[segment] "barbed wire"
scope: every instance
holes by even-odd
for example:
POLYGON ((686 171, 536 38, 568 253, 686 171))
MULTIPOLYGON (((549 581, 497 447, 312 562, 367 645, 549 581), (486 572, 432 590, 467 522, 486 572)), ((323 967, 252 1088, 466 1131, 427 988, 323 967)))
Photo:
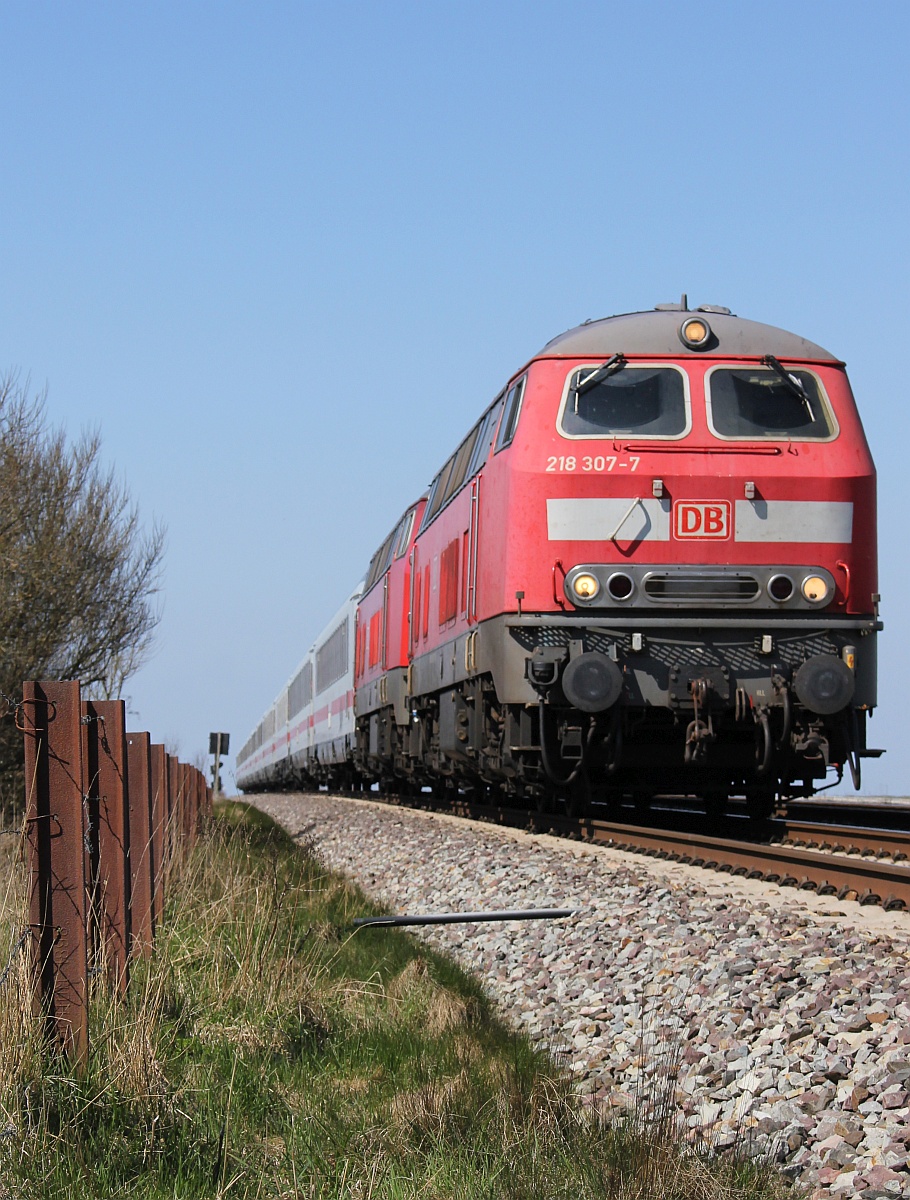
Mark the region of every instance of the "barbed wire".
POLYGON ((0 974, 0 987, 3 987, 6 983, 12 970, 16 956, 20 953, 30 935, 30 931, 27 927, 22 933, 18 941, 10 953, 7 965, 0 974))
POLYGON ((23 722, 22 718, 28 704, 34 705, 41 702, 40 700, 27 700, 22 697, 17 698, 0 691, 0 722, 10 716, 13 720, 16 728, 19 732, 26 733, 31 731, 23 722))

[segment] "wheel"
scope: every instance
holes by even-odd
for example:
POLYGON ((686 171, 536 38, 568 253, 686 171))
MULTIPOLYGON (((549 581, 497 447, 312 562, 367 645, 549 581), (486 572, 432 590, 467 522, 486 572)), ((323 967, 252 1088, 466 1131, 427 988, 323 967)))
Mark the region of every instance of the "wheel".
POLYGON ((746 807, 749 817, 754 821, 763 821, 770 818, 775 804, 775 793, 766 789, 748 789, 746 795, 746 807))
POLYGON ((534 798, 536 811, 540 814, 551 814, 554 810, 554 798, 552 794, 549 790, 540 790, 534 798))
POLYGON ((569 817, 578 818, 585 816, 590 811, 592 790, 590 780, 586 772, 582 771, 566 789, 564 799, 566 813, 569 817))
POLYGON ((726 790, 709 790, 704 793, 704 803, 706 815, 712 823, 719 823, 724 817, 726 813, 728 796, 726 790))
POLYGON ((632 794, 634 810, 636 820, 647 822, 649 815, 652 797, 650 793, 636 790, 632 794))

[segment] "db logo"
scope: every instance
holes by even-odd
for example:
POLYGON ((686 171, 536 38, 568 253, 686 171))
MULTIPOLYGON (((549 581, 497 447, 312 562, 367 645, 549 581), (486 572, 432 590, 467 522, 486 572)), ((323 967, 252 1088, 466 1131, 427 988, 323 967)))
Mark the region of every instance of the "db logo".
POLYGON ((729 501, 699 502, 679 501, 674 504, 674 526, 676 538, 725 539, 729 536, 731 506, 729 501))

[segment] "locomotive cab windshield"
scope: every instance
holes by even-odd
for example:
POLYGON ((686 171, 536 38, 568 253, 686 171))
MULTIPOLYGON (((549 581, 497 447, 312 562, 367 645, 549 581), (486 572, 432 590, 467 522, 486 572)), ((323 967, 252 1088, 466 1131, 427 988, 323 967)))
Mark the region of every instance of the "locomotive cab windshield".
POLYGON ((726 439, 744 440, 767 439, 775 440, 826 441, 835 438, 837 431, 819 379, 813 372, 803 369, 783 373, 764 367, 734 367, 719 366, 710 370, 706 377, 706 400, 710 427, 715 436, 726 439))
POLYGON ((603 368, 579 367, 570 377, 557 427, 564 436, 577 439, 628 436, 674 440, 684 436, 689 430, 686 378, 680 370, 671 366, 624 365, 622 370, 615 368, 607 375, 603 368))

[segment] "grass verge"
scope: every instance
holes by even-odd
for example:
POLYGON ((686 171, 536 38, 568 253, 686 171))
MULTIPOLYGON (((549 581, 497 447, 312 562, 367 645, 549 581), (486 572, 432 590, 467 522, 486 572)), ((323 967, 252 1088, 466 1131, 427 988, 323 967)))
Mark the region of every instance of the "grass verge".
MULTIPOLYGON (((562 1073, 496 1018, 476 982, 406 934, 390 929, 347 930, 353 916, 375 911, 363 895, 252 807, 225 803, 192 856, 173 872, 167 907, 152 958, 136 965, 128 1000, 115 1002, 98 984, 91 1014, 92 1056, 85 1076, 76 1079, 43 1045, 29 1005, 28 962, 14 951, 0 992, 0 1197, 46 1200, 109 1196, 161 1197, 428 1198, 484 1197, 523 1200, 659 1197, 663 1200, 773 1199, 786 1191, 774 1173, 739 1156, 700 1156, 680 1147, 670 1114, 656 1123, 633 1119, 611 1123, 577 1104, 562 1073)), ((3 912, 12 950, 22 928, 21 870, 11 856, 3 912)))

